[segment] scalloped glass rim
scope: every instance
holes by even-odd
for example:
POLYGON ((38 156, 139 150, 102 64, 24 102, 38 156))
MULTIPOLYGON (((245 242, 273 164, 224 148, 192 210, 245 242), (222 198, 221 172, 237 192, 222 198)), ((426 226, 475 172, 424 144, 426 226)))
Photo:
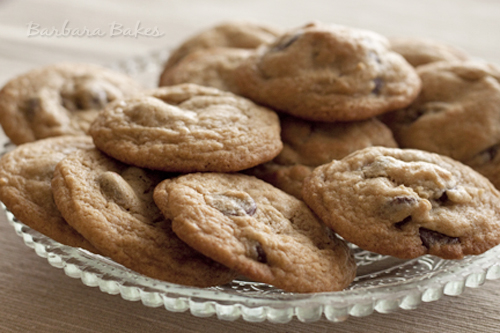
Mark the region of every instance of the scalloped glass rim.
MULTIPOLYGON (((128 301, 140 301, 147 307, 162 307, 173 312, 190 311, 192 315, 199 317, 217 316, 220 320, 235 320, 239 318, 249 322, 259 322, 267 320, 274 323, 286 323, 295 317, 302 322, 312 322, 321 319, 323 315, 331 322, 342 322, 351 316, 362 317, 375 312, 388 313, 401 309, 411 310, 416 308, 423 302, 437 301, 445 295, 452 296, 460 295, 466 287, 477 288, 486 281, 500 278, 500 245, 478 256, 470 256, 460 260, 446 260, 432 256, 425 256, 411 260, 402 260, 365 251, 352 245, 358 266, 358 274, 353 282, 345 291, 309 294, 288 293, 268 285, 239 278, 227 285, 210 288, 189 287, 152 279, 125 268, 109 259, 84 250, 63 245, 35 231, 21 223, 2 205, 8 220, 18 235, 22 237, 26 245, 34 249, 39 256, 47 259, 52 266, 63 269, 67 276, 80 279, 87 286, 98 287, 102 292, 117 295, 128 301)), ((127 73, 141 82, 148 88, 154 88, 169 51, 162 50, 138 57, 111 64, 107 67, 127 73)), ((3 152, 10 150, 13 146, 6 142, 3 146, 3 152)))
POLYGON ((152 279, 125 268, 109 259, 84 250, 63 245, 35 231, 21 223, 2 205, 8 220, 18 235, 22 237, 26 245, 34 249, 37 255, 47 259, 52 266, 63 269, 69 277, 81 279, 84 284, 91 287, 98 287, 103 292, 114 295, 120 294, 123 299, 130 301, 141 301, 144 305, 152 307, 164 306, 167 310, 175 312, 190 310, 193 315, 199 317, 206 317, 214 315, 223 320, 234 320, 242 317, 245 321, 256 322, 267 320, 278 323, 289 322, 295 315, 300 321, 309 322, 319 320, 324 315, 329 321, 338 322, 346 320, 350 315, 360 317, 376 312, 389 313, 400 308, 409 310, 414 309, 422 302, 438 301, 443 295, 458 296, 468 287, 479 287, 487 280, 500 279, 500 245, 481 255, 467 257, 462 260, 444 260, 430 255, 411 260, 401 260, 364 251, 354 247, 360 272, 353 283, 345 291, 308 294, 297 294, 284 292, 266 284, 238 279, 227 285, 209 288, 188 287, 152 279))

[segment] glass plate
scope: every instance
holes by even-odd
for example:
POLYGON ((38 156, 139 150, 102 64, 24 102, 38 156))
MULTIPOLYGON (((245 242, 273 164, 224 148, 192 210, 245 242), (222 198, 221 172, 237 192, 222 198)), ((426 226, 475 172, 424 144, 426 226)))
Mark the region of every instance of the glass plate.
MULTIPOLYGON (((105 293, 117 295, 128 301, 140 301, 147 307, 163 307, 172 312, 190 311, 192 315, 199 317, 217 316, 220 320, 235 320, 239 318, 249 322, 259 322, 267 320, 276 323, 286 323, 295 317, 302 322, 314 322, 324 317, 331 322, 342 322, 351 316, 362 317, 374 312, 389 313, 398 309, 414 309, 423 302, 437 301, 444 295, 456 296, 461 294, 466 287, 480 287, 487 279, 500 279, 500 245, 481 255, 467 257, 462 260, 445 260, 430 255, 411 260, 402 260, 362 250, 351 244, 358 266, 358 273, 352 284, 345 291, 308 294, 301 294, 285 292, 266 284, 258 283, 240 278, 226 285, 209 288, 188 287, 152 279, 130 270, 105 257, 80 249, 63 245, 31 229, 20 222, 2 205, 8 220, 29 247, 55 267, 62 268, 69 277, 80 279, 85 285, 98 288, 105 293)), ((142 82, 149 88, 155 87, 164 61, 168 55, 168 51, 160 51, 149 55, 111 64, 109 67, 129 74, 142 82)), ((6 142, 3 146, 4 152, 13 147, 6 142)))

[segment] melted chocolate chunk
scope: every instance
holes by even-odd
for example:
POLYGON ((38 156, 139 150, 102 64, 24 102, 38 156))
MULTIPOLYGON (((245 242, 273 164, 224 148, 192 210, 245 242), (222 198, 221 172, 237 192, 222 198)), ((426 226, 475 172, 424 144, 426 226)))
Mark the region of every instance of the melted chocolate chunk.
POLYGON ((99 110, 105 107, 108 102, 109 102, 107 94, 104 90, 96 89, 91 89, 89 90, 81 91, 77 93, 69 95, 65 94, 61 96, 62 100, 62 105, 67 109, 73 111, 87 110, 91 109, 95 109, 99 110))
POLYGON ((378 54, 372 51, 371 50, 368 54, 369 57, 374 60, 379 64, 383 63, 382 62, 378 54))
POLYGON ((438 244, 442 245, 455 244, 459 244, 461 240, 457 237, 451 237, 441 233, 429 229, 423 228, 419 228, 419 234, 423 245, 429 250, 433 245, 438 244))
POLYGON ((375 86, 371 92, 372 94, 379 95, 383 86, 383 79, 381 78, 376 78, 372 81, 375 83, 375 86))
POLYGON ((296 41, 298 40, 301 35, 302 34, 296 34, 296 35, 289 37, 291 38, 286 39, 280 43, 276 45, 272 48, 272 51, 277 52, 282 51, 289 47, 290 46, 296 41))
POLYGON ((210 195, 206 197, 207 203, 212 207, 218 210, 223 214, 229 216, 242 216, 246 215, 250 216, 254 215, 257 209, 257 204, 250 195, 244 192, 232 191, 228 191, 224 193, 210 195))
POLYGON ((496 144, 486 149, 479 153, 481 156, 483 161, 486 162, 490 162, 492 161, 497 157, 499 149, 500 149, 500 144, 496 144))
POLYGON ((82 110, 86 109, 85 103, 84 99, 79 96, 78 95, 76 99, 75 97, 74 103, 77 110, 82 110))
POLYGON ((97 180, 101 191, 104 196, 108 199, 114 202, 123 208, 128 211, 133 207, 138 205, 139 201, 136 195, 134 190, 128 182, 119 174, 115 172, 111 171, 106 171, 98 176, 97 180))
POLYGON ((254 215, 257 209, 256 203, 253 201, 252 201, 251 205, 245 207, 246 209, 245 211, 247 215, 251 216, 254 215))
POLYGON ((394 224, 395 227, 400 230, 404 227, 403 226, 412 221, 412 217, 410 216, 407 217, 401 221, 394 224))
POLYGON ((422 105, 415 107, 415 106, 407 108, 404 112, 403 123, 412 123, 414 122, 423 116, 427 114, 432 114, 441 112, 445 111, 447 107, 447 103, 439 102, 429 102, 422 105))
POLYGON ((41 104, 40 98, 36 97, 33 97, 26 100, 24 106, 23 110, 26 118, 29 122, 33 121, 37 112, 38 109, 40 108, 41 104))
POLYGON ((398 222, 394 223, 394 227, 400 230, 408 223, 412 220, 411 212, 414 206, 418 204, 418 199, 413 197, 405 196, 399 196, 390 200, 386 206, 385 204, 383 210, 385 215, 386 214, 392 215, 397 214, 397 216, 405 216, 400 214, 409 215, 402 220, 398 222))
POLYGON ((165 221, 165 218, 163 214, 157 214, 159 215, 155 215, 152 219, 152 224, 155 224, 165 221))
POLYGON ((436 200, 440 205, 444 205, 450 202, 446 191, 444 191, 442 195, 436 200))
POLYGON ((404 112, 404 117, 403 122, 407 124, 412 123, 416 121, 425 114, 426 114, 426 112, 425 108, 409 108, 402 112, 404 112))
POLYGON ((260 243, 257 243, 256 247, 255 245, 255 250, 257 255, 256 260, 261 263, 267 263, 267 256, 265 251, 260 243))
POLYGON ((105 91, 103 90, 97 89, 99 90, 94 90, 90 91, 86 99, 86 107, 90 109, 101 109, 105 107, 105 106, 108 102, 108 97, 105 91))
POLYGON ((416 203, 417 203, 417 199, 413 197, 401 196, 397 196, 399 197, 395 197, 392 201, 391 199, 391 205, 400 205, 405 204, 412 205, 416 203))

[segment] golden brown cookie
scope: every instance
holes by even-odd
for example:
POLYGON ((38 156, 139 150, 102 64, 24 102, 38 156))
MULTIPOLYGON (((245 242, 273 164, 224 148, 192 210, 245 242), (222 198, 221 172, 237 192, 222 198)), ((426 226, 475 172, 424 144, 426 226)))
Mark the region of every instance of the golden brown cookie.
POLYGON ((481 151, 469 159, 463 162, 487 178, 496 188, 500 190, 500 154, 498 154, 500 146, 500 142, 481 151))
POLYGON ((271 42, 282 33, 280 28, 269 25, 246 21, 226 21, 213 26, 201 31, 187 39, 180 45, 172 51, 165 65, 165 70, 174 66, 183 58, 194 51, 209 48, 218 47, 222 47, 244 49, 254 49, 262 44, 271 42))
POLYGON ((208 48, 195 51, 189 54, 179 61, 175 66, 166 68, 161 74, 160 79, 159 86, 167 86, 185 83, 192 83, 204 86, 214 87, 221 90, 228 91, 238 94, 240 93, 234 80, 234 71, 245 59, 251 55, 252 51, 246 49, 232 48, 219 48, 208 48))
POLYGON ((173 172, 216 171, 227 172, 242 170, 270 160, 276 156, 282 149, 279 120, 274 111, 257 105, 242 97, 216 89, 192 84, 181 85, 158 88, 141 97, 126 99, 105 109, 91 126, 90 133, 96 146, 109 155, 125 163, 141 167, 173 172))
POLYGON ((9 210, 24 224, 58 242, 69 246, 80 247, 95 253, 99 252, 90 243, 63 219, 54 201, 51 186, 52 177, 56 164, 68 154, 78 149, 93 147, 92 139, 87 136, 60 136, 62 137, 49 138, 21 145, 0 158, 0 199, 9 210))
POLYGON ((313 171, 314 167, 298 164, 285 165, 279 164, 271 160, 270 162, 264 163, 252 168, 242 171, 242 173, 254 176, 267 182, 289 194, 299 199, 302 199, 302 184, 305 178, 313 171))
POLYGON ((398 147, 389 128, 376 118, 371 118, 367 120, 354 122, 337 122, 333 123, 315 122, 306 121, 295 117, 287 116, 282 116, 280 119, 281 129, 282 127, 281 136, 284 146, 282 152, 274 159, 277 163, 286 165, 295 164, 301 164, 315 167, 329 162, 335 159, 340 159, 357 150, 367 147, 374 146, 398 147))
POLYGON ((97 65, 80 63, 60 63, 32 70, 9 81, 0 92, 0 122, 6 135, 16 144, 29 142, 44 138, 63 135, 79 135, 86 134, 89 124, 93 121, 100 110, 111 101, 139 93, 142 89, 136 82, 124 74, 118 73, 97 65))
POLYGON ((299 28, 286 32, 269 45, 264 44, 235 71, 236 81, 242 94, 259 103, 298 117, 315 121, 349 121, 366 119, 382 113, 404 107, 411 103, 420 90, 420 81, 412 66, 406 62, 402 56, 390 50, 388 40, 384 37, 373 32, 336 25, 312 23, 299 28))
POLYGON ((448 156, 460 161, 464 162, 472 158, 481 152, 500 142, 500 70, 497 66, 483 62, 472 61, 460 62, 437 62, 417 67, 417 71, 422 81, 422 90, 419 96, 409 107, 386 114, 381 118, 391 129, 398 144, 403 148, 414 148, 429 151, 448 156))
POLYGON ((322 224, 303 202, 254 177, 238 174, 204 173, 194 173, 164 181, 156 187, 154 197, 156 203, 164 213, 172 218, 172 226, 175 233, 188 244, 206 255, 253 280, 270 284, 289 292, 317 292, 342 290, 350 284, 354 278, 356 270, 355 261, 347 245, 322 224))
POLYGON ((262 164, 244 172, 257 176, 290 194, 300 199, 302 181, 311 172, 314 167, 330 162, 335 159, 340 159, 357 150, 373 146, 398 147, 389 128, 376 118, 372 118, 363 121, 326 123, 322 122, 313 122, 290 116, 282 115, 280 119, 281 127, 281 138, 283 142, 283 149, 277 157, 270 162, 262 164))
POLYGON ((414 67, 434 62, 443 61, 461 61, 470 59, 469 55, 464 51, 458 48, 441 42, 426 38, 408 37, 394 37, 389 38, 390 46, 393 51, 400 54, 414 67))
POLYGON ((340 160, 319 167, 304 181, 303 194, 304 200, 319 217, 342 237, 364 249, 378 253, 403 258, 415 258, 427 253, 449 259, 459 259, 466 255, 476 255, 484 252, 500 243, 500 194, 488 180, 470 168, 448 157, 418 150, 376 147, 360 150, 340 160))
POLYGON ((154 203, 153 198, 154 187, 167 176, 166 175, 129 166, 108 157, 96 149, 75 151, 57 164, 52 183, 55 201, 61 212, 68 222, 86 238, 104 255, 132 270, 150 277, 174 283, 202 287, 224 284, 232 280, 236 276, 229 269, 203 256, 185 244, 172 232, 170 220, 166 219, 154 203))

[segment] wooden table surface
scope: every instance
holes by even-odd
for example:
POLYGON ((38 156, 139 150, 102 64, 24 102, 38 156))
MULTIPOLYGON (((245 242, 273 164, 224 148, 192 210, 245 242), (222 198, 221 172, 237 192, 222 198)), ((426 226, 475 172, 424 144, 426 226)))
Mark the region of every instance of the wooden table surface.
MULTIPOLYGON (((171 48, 193 33, 224 20, 241 19, 287 27, 295 27, 313 20, 336 23, 374 30, 387 36, 401 35, 429 37, 458 46, 478 57, 500 64, 500 0, 419 0, 350 1, 330 0, 236 0, 171 0, 167 1, 151 0, 94 0, 80 1, 54 0, 41 1, 29 0, 0 0, 0 86, 16 75, 38 66, 61 61, 80 61, 104 64, 171 48), (62 29, 64 24, 71 29, 100 29, 107 36, 51 37, 36 35, 36 29, 51 28, 62 29), (142 27, 157 28, 161 37, 110 35, 111 25, 133 28, 139 23, 142 27)), ((303 323, 296 319, 285 324, 261 323, 248 323, 243 320, 225 321, 215 318, 196 318, 188 312, 172 313, 163 308, 152 308, 103 293, 97 288, 86 287, 81 281, 67 277, 62 270, 54 268, 27 247, 2 215, 0 219, 0 332, 264 332, 500 332, 500 280, 487 281, 480 288, 466 289, 464 293, 455 297, 446 296, 439 301, 421 304, 416 310, 401 310, 388 314, 374 313, 366 317, 350 317, 346 322, 332 323, 325 319, 311 323, 303 323)))

